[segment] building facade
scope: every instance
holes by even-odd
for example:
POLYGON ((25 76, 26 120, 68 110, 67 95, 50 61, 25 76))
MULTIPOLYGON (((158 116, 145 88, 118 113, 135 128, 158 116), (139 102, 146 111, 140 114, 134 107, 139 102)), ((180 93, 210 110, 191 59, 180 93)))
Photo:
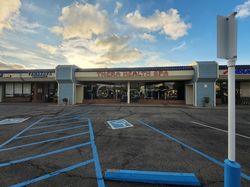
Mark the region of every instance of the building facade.
MULTIPOLYGON (((66 101, 69 104, 87 103, 85 104, 96 103, 132 103, 155 104, 175 104, 199 106, 209 105, 214 106, 221 104, 227 104, 227 66, 220 66, 214 61, 201 62, 195 62, 189 66, 156 67, 134 68, 110 68, 88 69, 81 69, 73 65, 58 65, 56 69, 36 70, 0 70, 0 102, 52 102, 62 104, 66 101)), ((237 104, 250 104, 250 65, 240 65, 236 67, 236 100, 237 104)))

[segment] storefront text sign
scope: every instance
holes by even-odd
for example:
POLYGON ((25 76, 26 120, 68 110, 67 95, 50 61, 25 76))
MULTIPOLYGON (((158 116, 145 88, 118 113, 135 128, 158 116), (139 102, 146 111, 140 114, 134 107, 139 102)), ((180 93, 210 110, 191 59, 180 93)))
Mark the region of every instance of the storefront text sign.
POLYGON ((166 71, 127 71, 123 72, 97 72, 97 76, 100 77, 164 77, 168 76, 168 72, 166 71))
POLYGON ((33 78, 47 78, 47 77, 52 75, 52 73, 50 72, 30 72, 29 75, 30 76, 33 78))
MULTIPOLYGON (((235 72, 235 74, 250 74, 250 69, 236 69, 235 72)), ((228 74, 228 70, 226 70, 222 73, 225 75, 228 74)))

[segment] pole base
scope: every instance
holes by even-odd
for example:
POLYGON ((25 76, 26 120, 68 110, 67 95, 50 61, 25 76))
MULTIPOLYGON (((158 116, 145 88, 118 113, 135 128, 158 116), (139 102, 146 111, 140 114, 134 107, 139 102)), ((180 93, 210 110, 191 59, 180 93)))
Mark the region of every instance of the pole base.
POLYGON ((240 179, 241 175, 241 167, 239 163, 226 159, 225 161, 224 159, 224 187, 240 187, 241 185, 240 179))

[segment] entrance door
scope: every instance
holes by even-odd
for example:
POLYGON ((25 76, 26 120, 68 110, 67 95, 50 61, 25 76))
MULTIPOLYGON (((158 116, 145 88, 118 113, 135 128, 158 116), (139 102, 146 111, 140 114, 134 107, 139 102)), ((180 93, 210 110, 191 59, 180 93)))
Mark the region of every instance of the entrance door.
POLYGON ((76 103, 82 103, 83 101, 83 93, 84 95, 83 90, 83 85, 76 85, 76 103))
POLYGON ((194 103, 193 85, 186 85, 186 95, 185 100, 187 105, 193 105, 194 103))

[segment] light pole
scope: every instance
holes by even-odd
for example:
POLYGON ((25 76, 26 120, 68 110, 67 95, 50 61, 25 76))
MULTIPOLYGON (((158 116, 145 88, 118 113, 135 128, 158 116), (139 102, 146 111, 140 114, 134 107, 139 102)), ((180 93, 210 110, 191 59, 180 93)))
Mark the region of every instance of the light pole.
POLYGON ((236 162, 236 145, 235 140, 236 134, 235 115, 236 117, 235 106, 235 67, 237 56, 237 23, 235 17, 237 12, 233 12, 230 16, 226 17, 220 16, 217 17, 217 57, 220 58, 227 59, 228 61, 228 120, 228 158, 224 162, 224 187, 241 187, 240 181, 240 177, 241 173, 240 168, 240 164, 236 162))

